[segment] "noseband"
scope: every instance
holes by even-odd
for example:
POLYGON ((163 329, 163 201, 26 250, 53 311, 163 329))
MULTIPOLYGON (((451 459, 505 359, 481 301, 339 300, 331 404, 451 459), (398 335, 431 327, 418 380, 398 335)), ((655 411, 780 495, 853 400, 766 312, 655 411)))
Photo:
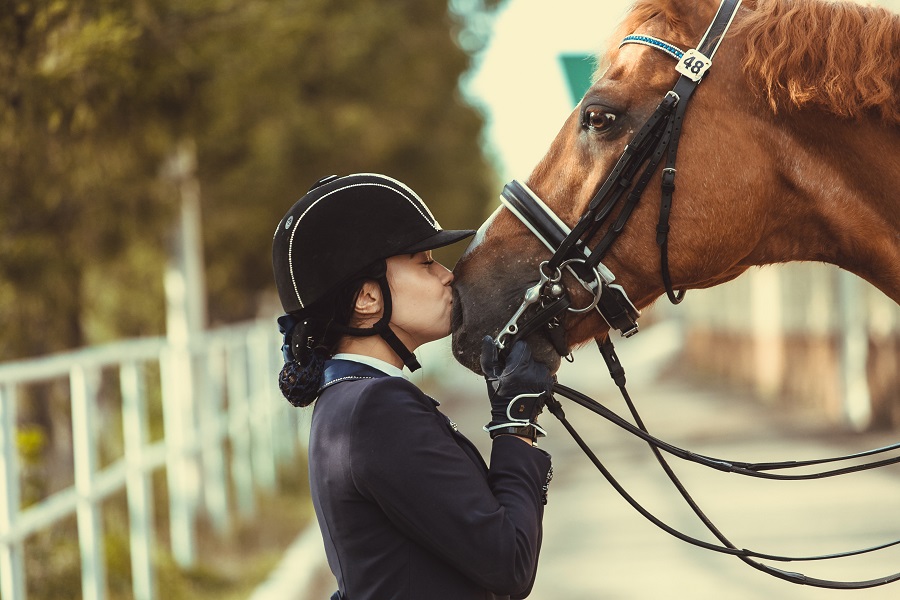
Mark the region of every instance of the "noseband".
MULTIPOLYGON (((622 230, 664 156, 667 160, 662 171, 661 200, 656 239, 661 258, 661 276, 670 302, 677 304, 683 300, 685 291, 675 292, 668 267, 668 244, 669 218, 675 185, 677 151, 684 117, 690 98, 711 65, 712 60, 740 5, 740 0, 724 0, 697 48, 685 52, 666 42, 648 35, 628 35, 619 44, 641 44, 657 49, 676 59, 676 70, 681 74, 673 88, 667 93, 651 116, 627 145, 609 175, 591 200, 575 226, 570 230, 554 212, 525 184, 515 180, 505 186, 500 201, 553 252, 552 257, 540 266, 541 276, 558 283, 564 268, 573 274, 582 286, 593 295, 591 306, 600 313, 611 328, 619 331, 624 338, 638 332, 637 320, 640 314, 621 286, 613 283, 615 276, 601 261, 622 230), (592 250, 587 247, 627 192, 625 199, 616 219, 592 250)), ((527 298, 497 337, 501 349, 509 345, 507 338, 519 338, 524 328, 517 324, 529 304, 527 298)), ((544 309, 561 301, 561 295, 553 294, 544 286, 541 298, 544 309)), ((528 323, 528 330, 536 329, 533 317, 528 323)))
MULTIPOLYGON (((661 252, 661 274, 669 300, 677 305, 684 298, 684 291, 674 292, 668 268, 668 224, 676 173, 675 162, 682 123, 689 99, 707 70, 739 7, 741 0, 724 0, 697 48, 684 52, 669 43, 647 35, 628 35, 621 44, 643 44, 675 57, 680 76, 673 89, 666 94, 656 110, 631 141, 575 226, 571 229, 525 184, 515 180, 505 186, 500 200, 554 255, 540 264, 538 282, 526 290, 523 302, 495 340, 501 352, 510 347, 513 340, 526 337, 544 325, 559 354, 568 354, 564 341, 560 344, 560 316, 564 311, 579 312, 597 310, 611 327, 627 338, 638 331, 637 319, 640 315, 610 270, 600 261, 622 230, 663 156, 667 158, 662 173, 662 195, 656 239, 661 252), (573 308, 561 283, 563 271, 570 272, 593 298, 585 307, 573 308), (592 249, 588 245, 627 191, 627 196, 616 219, 592 249), (540 304, 540 309, 525 320, 529 307, 540 304), (645 166, 636 183, 631 182, 645 166)), ((832 589, 858 589, 878 586, 900 580, 900 573, 863 581, 836 581, 811 577, 760 563, 757 559, 786 562, 827 560, 865 554, 900 544, 898 540, 863 549, 819 556, 793 557, 762 553, 737 547, 707 517, 664 459, 662 452, 721 471, 760 478, 789 480, 818 479, 899 463, 898 456, 842 468, 796 475, 771 473, 771 471, 813 466, 871 456, 900 449, 900 444, 841 457, 804 461, 748 463, 703 456, 674 446, 650 435, 626 391, 624 371, 608 336, 597 344, 613 379, 625 399, 635 425, 585 395, 557 383, 552 391, 607 419, 647 442, 658 462, 690 508, 720 543, 699 540, 667 525, 638 503, 616 480, 570 425, 558 400, 551 395, 546 404, 601 473, 625 500, 647 519, 666 532, 695 546, 736 557, 757 570, 792 583, 832 589)))

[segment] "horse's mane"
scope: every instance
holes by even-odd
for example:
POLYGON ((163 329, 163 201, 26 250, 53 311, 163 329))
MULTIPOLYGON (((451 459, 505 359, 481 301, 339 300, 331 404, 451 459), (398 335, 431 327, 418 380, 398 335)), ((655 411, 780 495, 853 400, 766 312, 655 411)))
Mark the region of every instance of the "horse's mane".
MULTIPOLYGON (((744 71, 751 84, 758 89, 775 112, 814 106, 844 117, 858 117, 869 111, 876 111, 887 122, 900 124, 900 16, 878 7, 864 6, 850 2, 827 2, 819 0, 745 0, 743 6, 750 9, 734 27, 746 37, 744 71)), ((663 13, 673 43, 687 43, 687 48, 695 44, 702 32, 691 31, 672 0, 639 0, 619 28, 614 43, 654 16, 663 13)))

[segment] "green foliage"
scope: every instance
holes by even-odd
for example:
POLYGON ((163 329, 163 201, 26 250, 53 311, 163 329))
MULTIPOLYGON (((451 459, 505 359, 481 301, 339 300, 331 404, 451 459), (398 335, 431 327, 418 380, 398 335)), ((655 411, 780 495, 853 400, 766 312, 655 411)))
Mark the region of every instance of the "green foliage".
POLYGON ((16 442, 20 458, 24 464, 33 464, 39 461, 40 457, 47 442, 46 436, 42 428, 35 426, 25 426, 17 431, 16 442))
POLYGON ((460 99, 456 84, 470 62, 453 35, 473 35, 460 15, 476 14, 497 2, 455 0, 452 14, 445 0, 194 0, 49 0, 45 2, 0 1, 0 304, 0 360, 43 353, 118 337, 162 333, 164 326, 162 275, 179 200, 177 188, 161 174, 166 160, 185 139, 196 144, 202 201, 207 288, 212 322, 234 321, 255 315, 262 295, 271 291, 270 242, 274 224, 311 183, 326 174, 379 170, 405 181, 422 195, 447 227, 472 226, 494 194, 495 182, 478 146, 482 117, 460 99))
MULTIPOLYGON (((69 1, 5 4, 0 15, 0 81, 0 235, 0 300, 2 304, 0 358, 44 353, 89 342, 84 330, 89 296, 85 285, 88 274, 122 264, 121 255, 129 247, 158 247, 161 228, 171 219, 173 202, 159 195, 154 177, 161 147, 155 147, 152 132, 141 127, 133 128, 128 109, 134 109, 141 74, 135 63, 141 31, 127 13, 128 2, 69 1)), ((158 280, 159 266, 135 263, 120 280, 107 279, 105 287, 132 284, 133 296, 149 287, 140 283, 149 275, 158 280)), ((135 324, 123 334, 142 333, 142 324, 135 324)))
POLYGON ((23 507, 29 506, 40 499, 44 487, 41 475, 41 461, 48 443, 48 438, 43 427, 35 425, 25 425, 16 431, 16 444, 20 462, 21 503, 23 507))
POLYGON ((428 201, 447 226, 476 223, 493 183, 477 144, 482 125, 481 117, 458 98, 457 83, 469 60, 450 35, 451 23, 445 0, 393 0, 389 2, 257 2, 243 12, 241 25, 229 38, 229 47, 218 50, 218 68, 208 87, 212 119, 198 141, 205 202, 206 252, 211 314, 221 320, 237 319, 255 309, 256 296, 248 292, 269 289, 272 272, 269 265, 271 230, 290 205, 323 175, 367 171, 385 172, 408 183, 428 201), (220 178, 205 177, 208 172, 222 173, 220 178))

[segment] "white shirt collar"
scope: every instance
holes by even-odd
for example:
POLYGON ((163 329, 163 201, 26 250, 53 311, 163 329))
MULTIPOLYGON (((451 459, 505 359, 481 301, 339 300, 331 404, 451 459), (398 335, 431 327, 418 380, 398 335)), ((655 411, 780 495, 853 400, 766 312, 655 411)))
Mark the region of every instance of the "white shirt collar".
POLYGON ((390 376, 408 379, 407 375, 400 369, 393 365, 380 359, 369 356, 350 353, 338 353, 333 356, 333 359, 351 361, 366 365, 376 369, 390 376))

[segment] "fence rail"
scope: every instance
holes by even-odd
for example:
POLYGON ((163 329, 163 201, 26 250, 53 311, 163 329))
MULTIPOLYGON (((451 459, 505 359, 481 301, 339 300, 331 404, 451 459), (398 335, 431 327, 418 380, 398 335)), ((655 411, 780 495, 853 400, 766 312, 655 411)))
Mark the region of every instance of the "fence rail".
POLYGON ((196 520, 201 512, 221 535, 227 534, 234 516, 253 517, 256 491, 277 488, 277 464, 290 460, 305 435, 298 421, 288 417, 272 377, 280 367, 279 339, 270 321, 238 325, 204 333, 179 344, 160 338, 133 340, 0 365, 0 535, 0 596, 4 600, 26 600, 24 540, 63 519, 75 515, 81 561, 82 597, 86 600, 105 600, 107 582, 100 503, 123 489, 127 497, 133 597, 137 600, 158 599, 153 560, 156 545, 152 473, 166 470, 171 554, 180 567, 191 567, 196 561, 196 520), (19 462, 17 408, 30 386, 63 380, 67 383, 70 410, 74 484, 23 508, 20 485, 23 471, 19 462), (101 468, 98 444, 103 435, 98 418, 101 382, 117 379, 116 394, 103 393, 104 407, 121 411, 123 455, 110 459, 101 468), (162 439, 150 440, 148 410, 150 402, 160 402, 164 433, 162 439))

